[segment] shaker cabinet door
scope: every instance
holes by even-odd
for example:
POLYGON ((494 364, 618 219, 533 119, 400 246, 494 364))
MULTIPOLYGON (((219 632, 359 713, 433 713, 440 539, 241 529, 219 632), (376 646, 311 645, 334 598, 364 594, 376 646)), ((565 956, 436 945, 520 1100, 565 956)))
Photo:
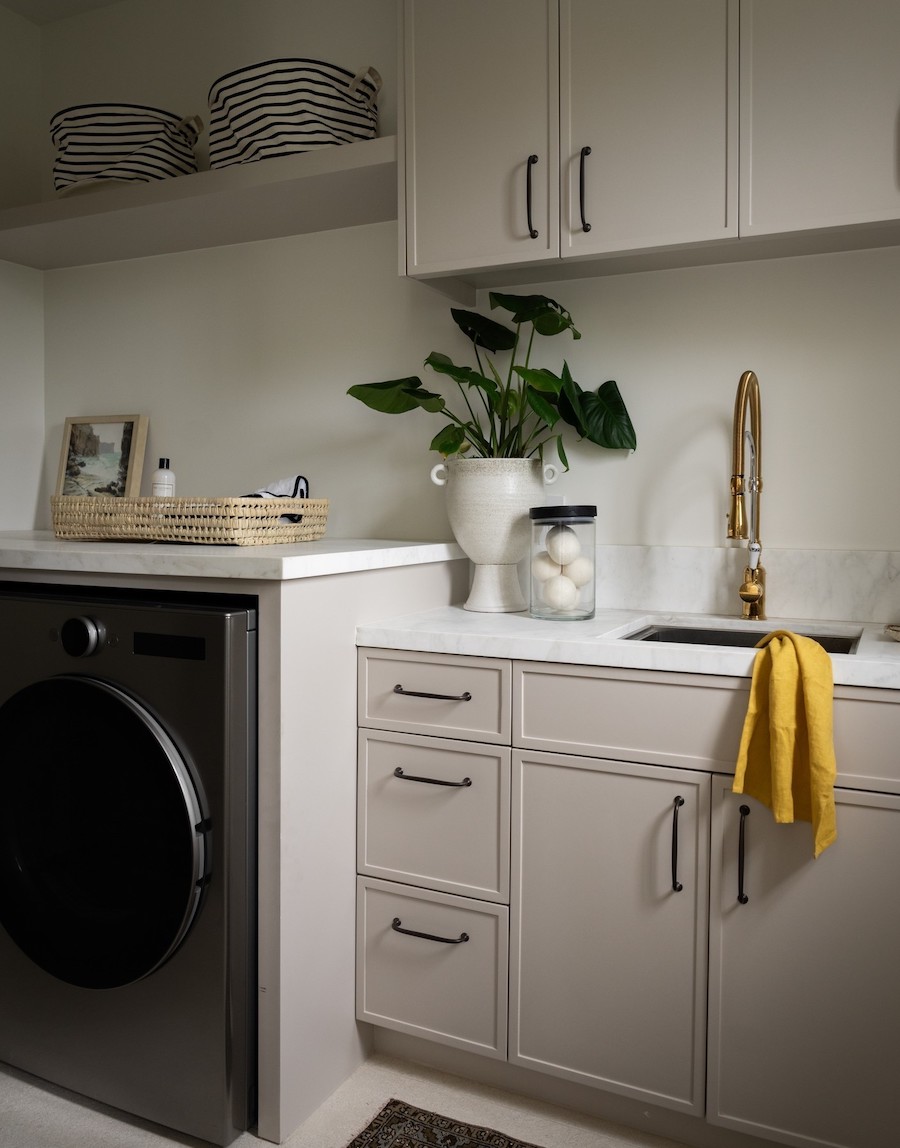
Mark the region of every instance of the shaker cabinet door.
POLYGON ((513 751, 510 1060, 520 1065, 684 1112, 702 1115, 704 1094, 709 774, 552 754, 513 751))
POLYGON ((561 0, 561 62, 562 256, 573 256, 648 248, 737 237, 738 0, 561 0))
POLYGON ((406 0, 404 34, 407 270, 412 276, 558 258, 558 9, 554 0, 406 0))
POLYGON ((848 0, 741 0, 741 235, 756 235, 900 219, 900 68, 900 4, 895 0, 866 0, 865 5, 848 0))
POLYGON ((707 1119, 714 1124, 804 1148, 895 1148, 900 1117, 896 1052, 900 1018, 897 977, 900 966, 900 917, 897 888, 900 871, 900 796, 836 789, 838 839, 815 860, 809 823, 776 824, 768 807, 731 792, 731 778, 716 777, 713 788, 710 947, 709 1072, 707 1119))

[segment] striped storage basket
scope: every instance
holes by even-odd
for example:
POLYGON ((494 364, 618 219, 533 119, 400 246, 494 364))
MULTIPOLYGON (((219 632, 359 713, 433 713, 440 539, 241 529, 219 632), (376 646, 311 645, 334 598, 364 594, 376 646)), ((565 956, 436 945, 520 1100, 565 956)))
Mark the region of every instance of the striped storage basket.
POLYGON ((73 106, 57 112, 50 121, 51 139, 57 151, 54 167, 54 186, 59 193, 100 181, 149 182, 191 173, 198 169, 193 147, 204 124, 198 117, 183 118, 164 110, 136 104, 104 103, 73 106))
POLYGON ((356 74, 330 63, 310 59, 290 58, 271 60, 228 73, 214 82, 209 91, 209 167, 218 168, 373 138, 377 130, 377 99, 382 79, 372 67, 356 74))

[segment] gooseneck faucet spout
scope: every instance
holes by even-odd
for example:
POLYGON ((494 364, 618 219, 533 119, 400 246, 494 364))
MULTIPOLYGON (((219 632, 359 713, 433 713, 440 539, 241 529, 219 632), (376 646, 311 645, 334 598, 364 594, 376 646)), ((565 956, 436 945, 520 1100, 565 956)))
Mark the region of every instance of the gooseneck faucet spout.
POLYGON ((728 539, 748 539, 749 557, 739 595, 742 601, 742 617, 765 620, 765 571, 760 562, 762 548, 759 535, 760 495, 762 488, 761 459, 761 408, 759 383, 754 371, 744 371, 739 381, 734 409, 732 474, 731 483, 731 506, 727 534, 728 539), (746 424, 749 409, 749 430, 746 424))

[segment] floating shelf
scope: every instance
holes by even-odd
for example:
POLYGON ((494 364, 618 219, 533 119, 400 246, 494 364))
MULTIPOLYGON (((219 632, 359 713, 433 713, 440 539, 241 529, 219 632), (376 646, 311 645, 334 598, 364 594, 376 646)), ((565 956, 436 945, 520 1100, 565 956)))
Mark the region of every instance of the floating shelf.
POLYGON ((354 226, 397 219, 397 148, 395 135, 150 183, 91 188, 54 201, 0 211, 0 259, 44 270, 93 264, 354 226))

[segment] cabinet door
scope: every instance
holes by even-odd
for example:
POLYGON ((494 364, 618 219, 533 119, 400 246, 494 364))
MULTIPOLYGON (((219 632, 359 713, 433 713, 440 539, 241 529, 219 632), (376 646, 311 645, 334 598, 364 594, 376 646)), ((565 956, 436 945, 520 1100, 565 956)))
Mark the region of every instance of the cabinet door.
POLYGON ((689 1113, 703 1112, 706 982, 709 774, 541 753, 513 752, 510 1061, 524 1066, 689 1113))
POLYGON ((405 0, 405 129, 407 268, 409 274, 425 274, 558 258, 558 8, 553 0, 405 0), (530 178, 532 197, 532 238, 528 228, 527 187, 530 178))
POLYGON ((562 254, 572 256, 719 239, 737 235, 737 180, 738 0, 561 0, 561 62, 562 254), (584 218, 591 230, 583 230, 580 189, 582 161, 584 169, 584 218))
POLYGON ((716 777, 714 784, 711 920, 708 1119, 713 1123, 793 1145, 851 1148, 895 1148, 900 1124, 900 1094, 897 1089, 897 1034, 900 1029, 898 876, 900 872, 900 797, 836 789, 838 840, 814 861, 810 824, 776 825, 769 810, 751 799, 730 793, 730 779, 716 777), (744 903, 738 902, 740 807, 750 810, 744 824, 744 903))
POLYGON ((850 0, 741 0, 741 235, 753 235, 894 219, 900 218, 900 181, 898 175, 900 144, 900 4, 895 0, 868 0, 863 6, 850 0))

